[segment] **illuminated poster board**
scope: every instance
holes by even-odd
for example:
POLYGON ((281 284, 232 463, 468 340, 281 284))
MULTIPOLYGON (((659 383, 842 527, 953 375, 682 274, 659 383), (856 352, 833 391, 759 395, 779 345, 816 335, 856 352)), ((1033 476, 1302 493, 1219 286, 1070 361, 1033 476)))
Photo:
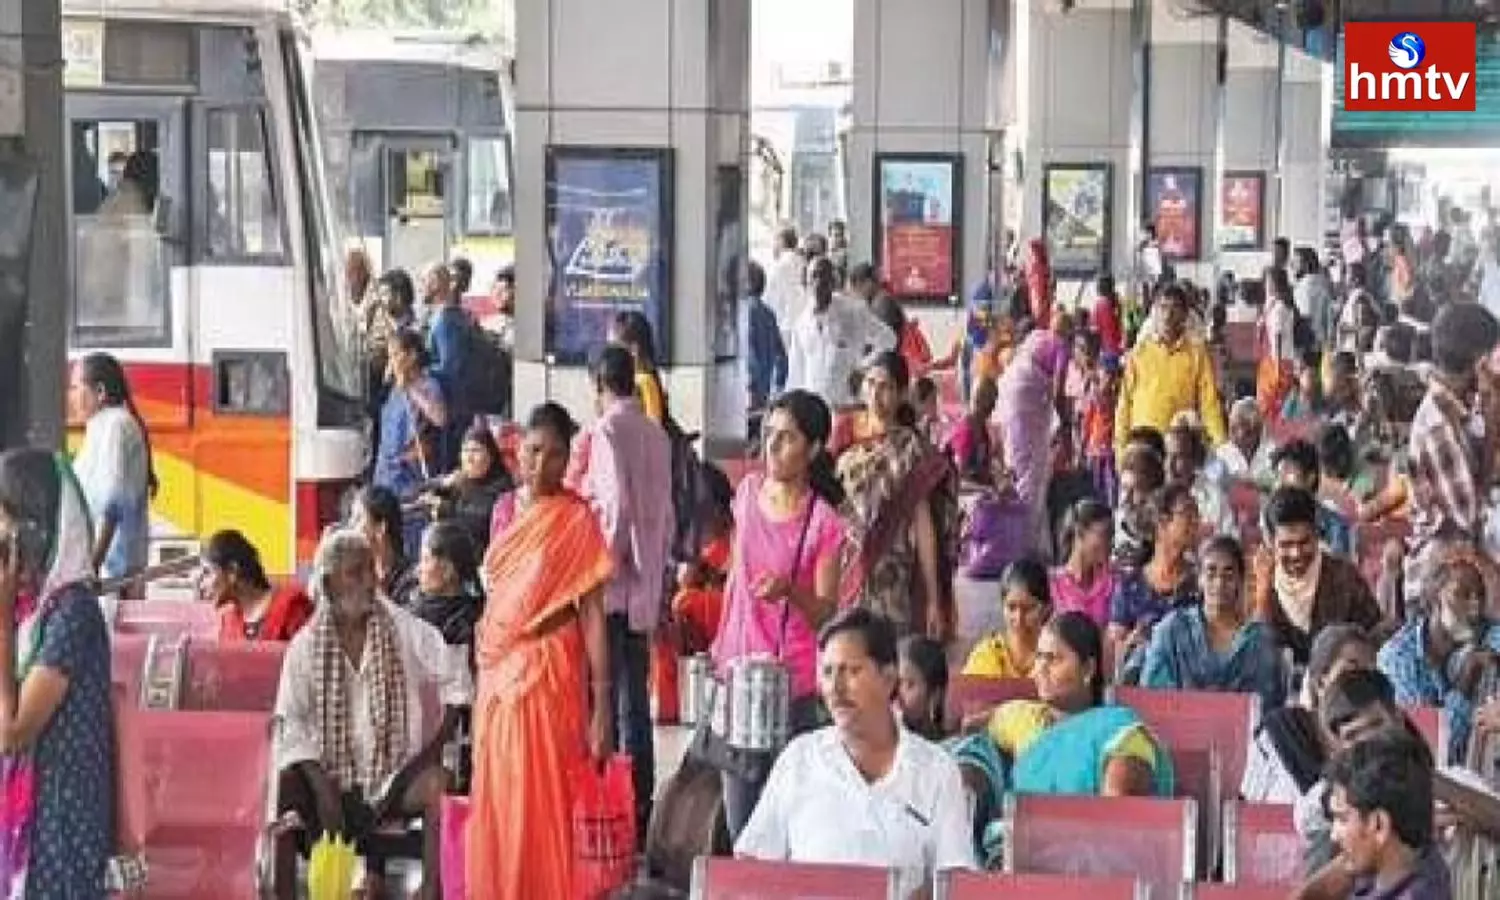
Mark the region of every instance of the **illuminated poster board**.
POLYGON ((959 245, 957 224, 961 215, 961 156, 949 154, 877 154, 875 167, 879 204, 875 230, 875 254, 888 294, 900 300, 948 303, 958 293, 959 245))
POLYGON ((1091 278, 1107 270, 1111 235, 1111 169, 1107 163, 1054 163, 1045 165, 1043 175, 1043 219, 1052 269, 1059 277, 1091 278))
POLYGON ((1227 251, 1258 251, 1264 248, 1264 225, 1266 176, 1262 171, 1226 171, 1222 178, 1217 235, 1220 248, 1227 251))
POLYGON ((1147 206, 1151 221, 1155 224, 1157 241, 1164 259, 1170 261, 1197 261, 1201 256, 1201 230, 1202 170, 1195 167, 1155 167, 1149 171, 1147 206))
POLYGON ((546 323, 546 348, 559 365, 587 365, 605 343, 610 322, 620 311, 639 311, 650 321, 661 363, 669 359, 668 313, 671 287, 672 240, 671 211, 673 177, 672 150, 665 148, 612 148, 552 146, 547 155, 546 224, 551 267, 546 323))

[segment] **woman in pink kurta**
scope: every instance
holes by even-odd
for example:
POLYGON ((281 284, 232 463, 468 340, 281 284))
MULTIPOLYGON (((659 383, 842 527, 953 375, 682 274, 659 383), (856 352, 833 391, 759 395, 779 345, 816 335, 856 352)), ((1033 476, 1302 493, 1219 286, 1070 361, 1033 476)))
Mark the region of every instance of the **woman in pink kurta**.
POLYGON ((1076 611, 1086 615, 1102 628, 1108 624, 1110 599, 1116 582, 1110 561, 1113 533, 1112 513, 1109 508, 1092 499, 1083 499, 1068 512, 1063 534, 1065 562, 1053 570, 1050 581, 1051 596, 1057 613, 1076 611))
MULTIPOLYGON (((760 654, 779 657, 789 670, 793 730, 806 730, 818 725, 816 630, 836 610, 844 530, 836 508, 842 494, 825 449, 832 428, 831 415, 819 397, 801 390, 784 393, 770 408, 762 429, 766 473, 747 475, 734 499, 734 541, 720 630, 711 651, 721 677, 734 660, 760 654)), ((763 785, 724 775, 726 817, 732 837, 737 835, 749 818, 763 785)))

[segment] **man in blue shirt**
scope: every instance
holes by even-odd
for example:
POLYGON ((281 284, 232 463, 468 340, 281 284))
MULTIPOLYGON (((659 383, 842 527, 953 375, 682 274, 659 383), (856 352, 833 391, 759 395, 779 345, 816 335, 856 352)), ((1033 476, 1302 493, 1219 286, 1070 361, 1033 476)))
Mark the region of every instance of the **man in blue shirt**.
POLYGON ((432 315, 428 344, 429 370, 437 380, 449 405, 449 433, 442 451, 444 472, 455 465, 462 434, 468 427, 475 399, 465 396, 473 352, 473 335, 477 326, 461 303, 462 295, 451 287, 451 277, 446 268, 438 279, 441 288, 434 295, 434 299, 441 298, 442 305, 432 315))
POLYGON ((1424 614, 1407 622, 1377 654, 1377 667, 1392 682, 1397 702, 1404 706, 1421 704, 1442 706, 1448 727, 1448 762, 1457 764, 1465 760, 1476 702, 1494 688, 1500 651, 1500 629, 1485 618, 1485 582, 1475 562, 1457 557, 1448 561, 1435 573, 1431 606, 1424 614))
POLYGON ((788 371, 788 360, 780 325, 773 310, 764 301, 767 277, 759 263, 750 261, 747 268, 748 295, 743 305, 742 340, 750 419, 750 435, 753 440, 759 430, 759 419, 772 395, 784 389, 788 371))

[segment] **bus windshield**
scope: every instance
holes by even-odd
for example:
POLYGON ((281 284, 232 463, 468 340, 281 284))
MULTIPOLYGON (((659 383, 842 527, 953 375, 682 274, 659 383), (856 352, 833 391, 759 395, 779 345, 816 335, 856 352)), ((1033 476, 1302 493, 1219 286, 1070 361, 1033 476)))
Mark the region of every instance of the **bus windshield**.
POLYGON ((478 235, 509 235, 513 229, 509 149, 508 140, 503 136, 470 137, 467 149, 467 164, 466 219, 468 233, 478 235))
MULTIPOLYGON (((324 180, 321 153, 303 64, 294 34, 283 35, 283 55, 295 133, 294 140, 304 197, 304 227, 313 310, 314 340, 321 389, 356 404, 363 394, 363 368, 356 312, 342 287, 342 272, 332 257, 336 243, 332 232, 326 184, 324 180)), ((319 402, 319 425, 346 424, 327 420, 326 404, 319 402)))

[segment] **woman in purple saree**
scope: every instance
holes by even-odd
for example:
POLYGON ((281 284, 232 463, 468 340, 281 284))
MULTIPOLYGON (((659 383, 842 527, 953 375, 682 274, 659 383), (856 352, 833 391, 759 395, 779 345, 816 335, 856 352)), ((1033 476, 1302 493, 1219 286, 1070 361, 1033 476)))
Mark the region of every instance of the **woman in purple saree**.
POLYGON ((1014 477, 1014 487, 1019 501, 1028 509, 1036 544, 1026 550, 1045 557, 1051 545, 1046 500, 1052 460, 1051 449, 1057 415, 1057 399, 1067 351, 1066 344, 1049 331, 1032 331, 1020 344, 1012 361, 999 380, 997 405, 1004 458, 1014 477))

